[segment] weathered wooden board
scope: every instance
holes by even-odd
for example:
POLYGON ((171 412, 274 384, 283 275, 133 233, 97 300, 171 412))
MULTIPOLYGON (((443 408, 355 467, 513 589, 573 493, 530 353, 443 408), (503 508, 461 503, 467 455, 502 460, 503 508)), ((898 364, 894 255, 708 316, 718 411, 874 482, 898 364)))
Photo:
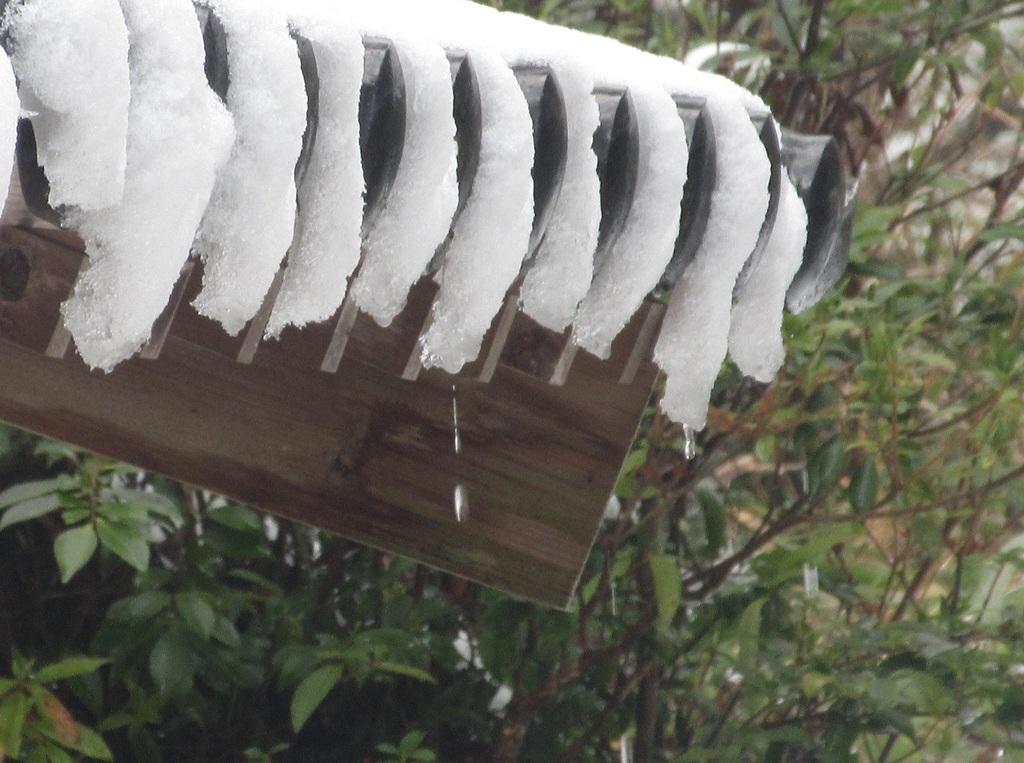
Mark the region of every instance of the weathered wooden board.
POLYGON ((336 374, 319 370, 335 323, 287 331, 277 340, 261 342, 250 365, 236 361, 243 337, 229 337, 187 304, 201 280, 201 265, 195 265, 157 359, 134 358, 108 374, 89 370, 71 350, 61 359, 44 355, 59 324, 59 309, 84 259, 79 241, 69 233, 37 227, 14 198, 0 228, 0 281, 0 332, 0 419, 244 501, 259 507, 552 606, 568 606, 615 481, 653 387, 655 368, 645 360, 631 384, 618 383, 645 317, 642 311, 617 341, 612 359, 601 362, 580 352, 563 387, 500 363, 489 384, 478 380, 478 362, 456 377, 425 369, 414 383, 400 378, 436 289, 428 280, 416 286, 406 311, 387 330, 360 316, 336 374), (466 522, 456 521, 452 498, 459 483, 469 492, 470 512, 466 522), (463 453, 455 454, 452 412, 453 384, 458 401, 463 453))

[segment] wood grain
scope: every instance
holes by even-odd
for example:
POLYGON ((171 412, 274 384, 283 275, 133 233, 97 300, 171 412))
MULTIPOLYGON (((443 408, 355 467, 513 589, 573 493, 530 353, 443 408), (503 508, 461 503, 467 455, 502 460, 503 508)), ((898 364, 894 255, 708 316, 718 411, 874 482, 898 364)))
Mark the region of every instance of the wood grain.
POLYGON ((334 322, 284 332, 281 339, 261 342, 250 366, 236 361, 240 341, 196 313, 189 303, 202 279, 198 264, 156 359, 133 358, 108 374, 89 370, 73 352, 58 360, 41 354, 59 321, 59 309, 83 260, 80 243, 67 233, 0 226, 0 247, 17 246, 28 251, 33 266, 22 298, 0 303, 0 419, 237 499, 261 508, 551 606, 568 607, 613 486, 651 392, 656 369, 644 362, 629 386, 618 382, 644 318, 639 314, 615 344, 612 359, 603 363, 581 352, 564 386, 555 387, 536 375, 500 363, 489 383, 478 381, 476 366, 457 377, 425 369, 414 383, 399 378, 437 287, 427 278, 413 289, 407 309, 386 329, 360 315, 337 374, 319 371, 334 322), (452 498, 459 483, 469 492, 470 512, 467 522, 456 522, 452 498), (452 415, 453 383, 458 399, 463 451, 455 454, 452 415))

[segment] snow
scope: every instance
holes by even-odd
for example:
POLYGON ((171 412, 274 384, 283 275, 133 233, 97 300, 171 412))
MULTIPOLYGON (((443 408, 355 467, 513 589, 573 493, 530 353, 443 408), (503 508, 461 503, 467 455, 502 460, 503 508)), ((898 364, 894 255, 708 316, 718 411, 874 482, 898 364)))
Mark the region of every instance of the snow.
MULTIPOLYGON (((729 80, 609 40, 458 0, 202 0, 225 28, 230 80, 226 110, 205 83, 203 42, 192 3, 183 0, 25 0, 10 6, 5 22, 23 106, 32 117, 52 199, 86 241, 89 261, 62 313, 83 357, 90 365, 108 370, 142 346, 164 307, 192 244, 205 260, 204 285, 194 306, 235 334, 257 313, 288 254, 267 334, 331 317, 347 294, 382 326, 392 322, 440 246, 445 245, 438 295, 422 342, 424 363, 455 372, 472 358, 520 272, 531 234, 533 145, 529 110, 510 66, 549 66, 563 91, 568 123, 568 153, 563 184, 545 235, 519 290, 523 312, 556 332, 572 323, 574 341, 601 357, 662 275, 673 253, 687 159, 685 132, 670 94, 704 97, 719 145, 718 180, 703 245, 673 292, 654 358, 668 375, 662 407, 672 418, 697 430, 704 425, 711 388, 728 348, 744 373, 770 379, 782 361, 780 323, 785 292, 800 259, 807 224, 803 207, 790 183, 763 263, 732 300, 736 279, 755 244, 768 203, 769 162, 749 115, 768 111, 760 99, 729 80), (391 39, 403 71, 409 110, 397 177, 378 217, 362 235, 363 178, 359 153, 358 112, 363 50, 360 34, 391 39), (599 118, 594 86, 628 88, 635 106, 641 150, 636 192, 625 227, 593 273, 600 220, 600 189, 592 143, 599 118), (480 80, 483 124, 481 164, 466 206, 452 228, 459 197, 451 72, 445 49, 467 52, 480 80), (295 168, 306 127, 306 96, 297 47, 288 25, 313 44, 320 86, 318 130, 301 187, 295 186, 295 168)), ((0 99, 15 116, 0 122, 0 152, 12 143, 18 100, 0 99)))
POLYGON ((354 27, 323 21, 317 15, 293 11, 290 19, 300 33, 311 42, 316 60, 319 83, 318 120, 316 135, 305 176, 298 190, 298 217, 282 285, 267 327, 267 335, 276 335, 287 325, 301 325, 329 319, 345 298, 349 279, 360 258, 364 186, 359 145, 358 114, 364 51, 361 38, 354 27))
POLYGON ((666 372, 666 387, 660 406, 671 419, 697 430, 704 428, 712 387, 727 353, 733 291, 737 277, 756 243, 768 206, 769 160, 746 110, 740 100, 725 98, 709 98, 706 107, 710 115, 718 148, 718 184, 712 196, 711 210, 702 244, 690 266, 684 271, 673 292, 654 354, 655 361, 666 372))
POLYGON ((237 334, 259 309, 292 242, 295 226, 296 202, 295 169, 305 132, 307 103, 296 42, 291 38, 285 16, 273 5, 242 0, 210 0, 207 4, 225 29, 230 84, 226 104, 235 121, 236 137, 230 158, 222 168, 196 241, 196 248, 205 261, 203 288, 193 304, 200 313, 219 321, 229 334, 237 334))
POLYGON ((567 157, 562 184, 546 232, 521 288, 521 304, 524 313, 551 330, 561 331, 572 321, 578 305, 589 289, 592 279, 601 213, 600 206, 600 186, 597 174, 597 160, 592 147, 593 135, 599 124, 599 112, 596 100, 592 95, 593 80, 579 67, 563 61, 552 66, 563 95, 568 126, 567 157))
POLYGON ((174 0, 120 0, 129 35, 129 63, 131 94, 128 122, 124 192, 120 203, 102 210, 73 212, 67 221, 78 229, 86 243, 89 263, 80 275, 73 294, 62 306, 64 320, 84 360, 91 366, 108 370, 135 352, 148 339, 153 322, 160 315, 178 278, 213 187, 215 174, 227 157, 233 135, 230 117, 207 85, 204 69, 204 51, 199 23, 191 3, 174 0))
POLYGON ((362 266, 350 290, 358 308, 371 315, 381 326, 387 326, 403 308, 410 288, 419 280, 437 249, 446 238, 458 203, 456 142, 450 65, 443 48, 436 43, 395 35, 394 42, 404 77, 409 108, 403 152, 392 188, 374 225, 365 238, 362 266))
MULTIPOLYGON (((17 134, 17 125, 21 109, 14 70, 9 59, 4 55, 0 55, 0 178, 11 178, 14 169, 17 134)), ((6 201, 6 189, 3 195, 6 201)))
POLYGON ((744 374, 766 383, 774 379, 785 358, 785 351, 781 334, 783 310, 787 290, 801 263, 807 232, 807 213, 792 182, 784 174, 778 217, 760 264, 736 295, 732 315, 729 342, 729 353, 744 374))
POLYGON ((124 191, 129 102, 128 33, 118 0, 28 0, 9 4, 3 25, 8 37, 7 45, 18 80, 21 100, 26 113, 31 119, 37 143, 37 155, 50 183, 49 203, 55 208, 66 204, 90 211, 116 204, 124 191))
POLYGON ((515 76, 500 56, 488 50, 471 50, 467 59, 477 79, 481 100, 482 133, 479 165, 469 200, 456 221, 439 275, 440 289, 433 306, 431 323, 422 340, 424 366, 438 366, 453 374, 478 355, 483 338, 518 273, 528 249, 533 219, 533 187, 531 173, 534 153, 532 122, 527 103, 515 76))
POLYGON ((635 195, 623 230, 601 263, 589 291, 579 307, 573 327, 573 340, 581 347, 602 358, 607 358, 612 342, 652 289, 656 287, 673 254, 679 229, 681 204, 687 169, 687 146, 684 126, 674 101, 663 88, 636 80, 629 89, 636 111, 639 134, 640 155, 635 195))
POLYGON ((599 109, 593 94, 596 83, 592 62, 581 59, 571 47, 564 44, 563 29, 512 13, 483 12, 472 4, 463 4, 471 7, 470 25, 464 34, 472 34, 498 50, 511 65, 548 66, 552 71, 563 95, 567 126, 567 153, 561 189, 555 201, 548 227, 523 281, 519 296, 523 312, 547 328, 559 332, 570 324, 591 283, 601 215, 597 159, 593 149, 593 136, 599 125, 599 109))
MULTIPOLYGON (((599 110, 593 94, 595 80, 590 66, 563 47, 560 29, 517 14, 505 13, 464 0, 437 0, 431 4, 416 0, 382 0, 372 6, 394 26, 401 20, 404 33, 430 37, 446 47, 477 50, 488 49, 499 53, 509 65, 548 66, 553 70, 563 95, 567 119, 567 157, 561 193, 556 200, 547 231, 525 275, 520 294, 523 311, 543 325, 559 332, 571 322, 579 303, 591 284, 600 220, 600 193, 596 157, 592 148, 593 136, 599 124, 599 110)), ((365 13, 361 3, 354 2, 354 7, 335 5, 347 12, 365 13)))

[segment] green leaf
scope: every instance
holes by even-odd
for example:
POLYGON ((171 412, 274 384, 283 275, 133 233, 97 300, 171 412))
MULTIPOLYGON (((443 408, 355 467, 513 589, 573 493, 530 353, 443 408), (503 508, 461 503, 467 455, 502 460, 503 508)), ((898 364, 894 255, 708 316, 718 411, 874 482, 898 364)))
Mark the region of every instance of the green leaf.
POLYGON ((187 644, 181 634, 175 631, 171 631, 163 636, 155 645, 150 655, 149 664, 150 673, 159 691, 165 695, 179 695, 188 690, 192 682, 192 673, 191 656, 187 644))
POLYGON ((106 503, 99 507, 98 512, 102 517, 112 522, 141 523, 147 522, 149 518, 148 510, 143 506, 137 504, 127 503, 106 503))
POLYGON ((26 695, 18 693, 6 697, 0 704, 0 750, 4 751, 9 758, 18 759, 21 751, 22 730, 29 707, 28 699, 26 695))
POLYGON ((104 546, 131 566, 140 571, 148 570, 150 555, 150 550, 148 542, 142 531, 137 527, 123 523, 100 520, 97 524, 98 535, 104 546))
POLYGON ((910 74, 921 55, 921 50, 920 46, 909 46, 900 52, 894 61, 892 68, 892 79, 894 84, 898 85, 902 85, 910 74))
POLYGON ((305 724, 314 711, 318 708, 330 692, 340 681, 344 672, 344 667, 339 664, 332 664, 320 668, 303 680, 294 693, 290 711, 293 730, 297 733, 305 724))
POLYGON ((183 522, 181 510, 171 499, 161 493, 121 488, 113 488, 110 494, 123 503, 141 505, 150 513, 164 518, 177 527, 183 522))
POLYGON ((807 469, 808 477, 808 495, 813 497, 818 495, 823 489, 838 479, 845 469, 849 461, 849 456, 844 444, 838 440, 832 440, 809 456, 807 469))
POLYGON ((682 580, 675 557, 668 555, 651 555, 650 562, 658 608, 660 626, 664 629, 669 628, 678 610, 682 600, 682 580))
POLYGON ((83 726, 79 726, 79 737, 76 743, 70 746, 76 751, 92 759, 104 761, 114 761, 112 752, 99 734, 92 730, 83 726))
POLYGON ((228 619, 222 616, 217 616, 216 622, 211 635, 217 641, 232 649, 237 649, 241 644, 241 638, 234 624, 228 619))
POLYGON ((921 549, 932 558, 937 558, 942 552, 944 545, 942 526, 935 520, 925 515, 917 515, 912 518, 911 523, 912 536, 921 549))
POLYGON ((400 753, 407 756, 419 749, 420 745, 425 737, 425 735, 422 731, 414 730, 405 735, 400 742, 398 746, 400 753))
POLYGON ((68 658, 38 670, 35 675, 36 680, 41 683, 48 683, 67 679, 76 676, 94 672, 107 663, 108 659, 96 658, 68 658))
MULTIPOLYGON (((1010 239, 1017 240, 1024 240, 1024 225, 1014 224, 1004 224, 1002 225, 995 225, 980 233, 978 237, 983 241, 990 242, 1010 239)), ((0 504, 2 504, 2 496, 0 496, 0 504)))
POLYGON ((826 739, 825 748, 821 759, 823 763, 853 763, 856 759, 851 750, 859 731, 853 726, 842 725, 832 730, 826 739))
POLYGON ((69 754, 59 747, 52 746, 48 746, 46 750, 46 758, 49 763, 75 763, 69 754))
POLYGON ((262 518, 255 512, 244 507, 233 504, 213 508, 208 513, 209 519, 225 527, 242 532, 263 532, 264 527, 262 518))
POLYGON ((739 643, 739 653, 737 659, 737 668, 742 675, 753 671, 756 665, 759 647, 762 619, 762 611, 766 602, 765 598, 760 598, 753 601, 745 610, 737 623, 736 636, 739 643))
POLYGON ((60 570, 62 582, 66 584, 92 557, 96 550, 98 543, 96 532, 92 525, 85 525, 62 532, 54 541, 54 554, 60 570))
POLYGON ((62 489, 68 489, 73 481, 70 477, 64 475, 52 479, 22 483, 13 486, 0 493, 0 510, 25 501, 56 492, 62 489))
POLYGON ((51 493, 23 501, 6 510, 0 520, 0 531, 8 527, 46 515, 60 508, 61 504, 59 495, 55 493, 51 493))
POLYGON ((862 462, 853 470, 848 496, 851 507, 856 512, 863 512, 872 508, 877 500, 879 484, 879 478, 874 459, 868 458, 862 462))
POLYGON ((108 617, 113 620, 129 621, 133 620, 140 621, 148 620, 160 613, 171 604, 172 600, 170 595, 162 591, 144 591, 137 594, 120 599, 113 604, 108 611, 108 617))
POLYGON ((175 603, 178 611, 191 631, 201 636, 204 640, 210 638, 214 631, 217 621, 217 616, 212 606, 196 593, 187 593, 175 596, 175 603))
POLYGON ((373 668, 381 672, 410 677, 425 682, 435 684, 437 683, 436 679, 427 672, 419 668, 404 664, 388 661, 378 661, 373 663, 373 668))

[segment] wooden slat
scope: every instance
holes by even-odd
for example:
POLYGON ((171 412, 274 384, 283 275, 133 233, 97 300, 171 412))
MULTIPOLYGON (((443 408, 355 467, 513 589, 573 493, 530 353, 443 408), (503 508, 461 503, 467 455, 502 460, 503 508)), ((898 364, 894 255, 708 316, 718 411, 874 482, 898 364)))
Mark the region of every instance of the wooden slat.
POLYGON ((280 340, 261 343, 250 366, 236 361, 238 343, 184 302, 177 311, 158 360, 132 359, 108 374, 89 371, 73 352, 60 361, 42 355, 82 258, 79 251, 14 228, 2 228, 0 242, 21 241, 32 246, 33 268, 22 300, 0 303, 0 419, 218 492, 271 511, 552 606, 568 606, 616 478, 654 384, 654 368, 643 363, 632 386, 621 386, 617 379, 643 321, 633 321, 613 349, 612 368, 581 352, 563 388, 499 363, 489 384, 477 381, 478 367, 457 378, 429 368, 413 383, 399 378, 437 287, 427 278, 415 287, 406 309, 387 330, 360 315, 337 373, 319 370, 334 327, 330 323, 284 332, 280 340), (453 494, 463 484, 472 506, 468 521, 459 523, 454 515, 453 494), (457 385, 462 454, 453 448, 452 383, 457 385))

